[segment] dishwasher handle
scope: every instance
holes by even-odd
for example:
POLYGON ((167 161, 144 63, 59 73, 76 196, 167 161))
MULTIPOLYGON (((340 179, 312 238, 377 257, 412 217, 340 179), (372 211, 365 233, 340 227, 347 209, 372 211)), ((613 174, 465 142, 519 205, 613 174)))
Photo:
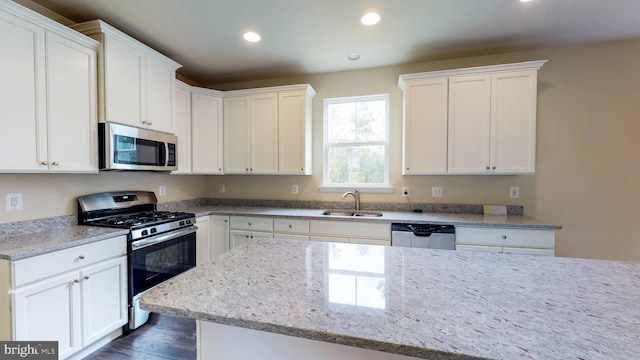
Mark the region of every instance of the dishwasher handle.
POLYGON ((434 233, 430 232, 427 232, 413 231, 413 234, 418 237, 429 237, 434 233))

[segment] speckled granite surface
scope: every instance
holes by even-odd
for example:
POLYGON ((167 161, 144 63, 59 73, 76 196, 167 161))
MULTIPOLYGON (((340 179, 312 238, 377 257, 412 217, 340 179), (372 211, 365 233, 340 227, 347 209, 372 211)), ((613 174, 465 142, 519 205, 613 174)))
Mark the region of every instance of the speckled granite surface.
POLYGON ((425 213, 382 211, 383 216, 379 217, 327 216, 322 214, 324 210, 316 209, 301 209, 258 207, 203 205, 201 206, 175 206, 172 211, 182 211, 194 213, 198 216, 210 215, 242 215, 276 217, 294 218, 298 217, 312 219, 351 221, 363 221, 388 223, 395 222, 436 223, 452 224, 460 226, 465 225, 496 227, 521 228, 553 230, 558 230, 562 227, 529 217, 521 216, 444 213, 425 213))
MULTIPOLYGON (((223 206, 230 207, 255 207, 278 208, 311 209, 353 209, 354 203, 348 200, 340 201, 302 201, 280 200, 235 199, 206 198, 198 199, 167 203, 158 204, 159 209, 163 210, 174 211, 181 208, 205 205, 223 206)), ((426 213, 447 213, 470 214, 483 214, 483 206, 475 204, 445 204, 413 203, 410 205, 407 203, 380 203, 366 202, 366 200, 362 202, 362 208, 368 210, 403 212, 410 212, 416 209, 420 209, 426 213)), ((518 205, 509 205, 507 208, 507 215, 523 215, 523 207, 518 205)))
POLYGON ((96 227, 72 225, 68 225, 64 227, 52 228, 35 232, 25 233, 14 235, 0 236, 0 259, 4 259, 14 261, 30 257, 85 244, 110 238, 119 235, 127 234, 128 230, 109 228, 96 227))
POLYGON ((448 359, 473 358, 528 359, 637 359, 640 352, 640 263, 479 253, 271 239, 257 239, 222 255, 215 263, 197 267, 163 284, 142 297, 141 307, 153 311, 271 332, 425 358, 448 359))

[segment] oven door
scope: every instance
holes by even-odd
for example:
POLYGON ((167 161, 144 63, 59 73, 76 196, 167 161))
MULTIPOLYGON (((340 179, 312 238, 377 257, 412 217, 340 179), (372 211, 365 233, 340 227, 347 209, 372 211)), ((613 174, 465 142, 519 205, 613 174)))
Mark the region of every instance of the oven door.
POLYGON ((167 280, 187 270, 196 266, 196 227, 192 226, 152 237, 132 242, 129 254, 130 298, 167 280))

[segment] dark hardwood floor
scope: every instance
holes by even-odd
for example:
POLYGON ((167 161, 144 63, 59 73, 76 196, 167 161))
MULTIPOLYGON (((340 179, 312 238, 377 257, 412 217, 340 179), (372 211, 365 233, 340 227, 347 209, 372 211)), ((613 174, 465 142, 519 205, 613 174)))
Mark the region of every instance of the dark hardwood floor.
POLYGON ((100 360, 118 360, 122 359, 149 360, 153 359, 196 360, 196 333, 195 320, 187 319, 152 313, 148 323, 127 335, 122 336, 83 359, 100 360))

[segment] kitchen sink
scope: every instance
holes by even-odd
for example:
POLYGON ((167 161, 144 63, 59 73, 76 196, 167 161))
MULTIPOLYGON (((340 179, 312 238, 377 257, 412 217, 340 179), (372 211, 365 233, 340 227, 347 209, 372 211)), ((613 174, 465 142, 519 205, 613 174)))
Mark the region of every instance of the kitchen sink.
POLYGON ((356 211, 354 214, 354 216, 365 217, 380 217, 384 215, 380 212, 372 211, 356 211))
POLYGON ((358 211, 336 210, 325 210, 322 214, 322 215, 329 216, 345 216, 350 217, 348 216, 369 217, 380 217, 384 215, 380 212, 372 211, 358 211))
POLYGON ((341 210, 325 210, 322 214, 322 215, 331 216, 353 216, 354 214, 354 212, 353 211, 341 210))

